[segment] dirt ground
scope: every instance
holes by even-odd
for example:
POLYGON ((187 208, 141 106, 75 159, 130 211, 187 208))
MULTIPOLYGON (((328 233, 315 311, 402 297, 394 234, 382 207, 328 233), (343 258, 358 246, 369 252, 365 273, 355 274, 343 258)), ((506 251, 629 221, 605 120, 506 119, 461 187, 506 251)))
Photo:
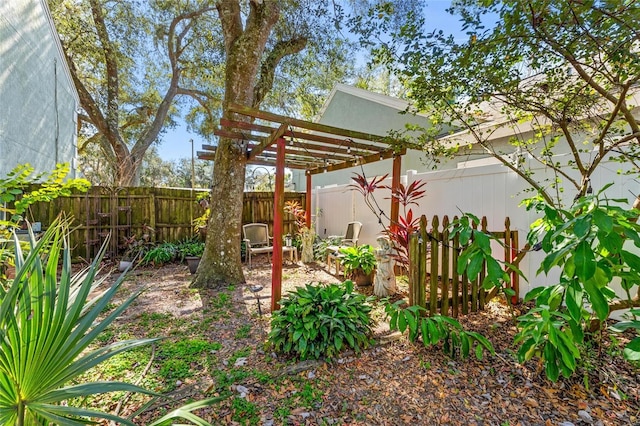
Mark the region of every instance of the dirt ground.
MULTIPOLYGON (((481 333, 493 343, 497 353, 482 360, 448 358, 439 347, 426 348, 419 344, 410 344, 404 335, 397 339, 382 339, 386 324, 379 325, 379 343, 359 354, 345 353, 332 363, 316 362, 295 363, 271 352, 264 344, 269 333, 271 270, 266 258, 257 257, 252 270, 245 270, 246 284, 225 290, 231 297, 221 308, 218 291, 195 291, 188 289, 192 278, 184 265, 136 269, 126 283, 123 296, 136 289, 146 289, 131 308, 125 312, 120 322, 132 322, 144 312, 171 314, 175 318, 209 322, 202 337, 221 344, 216 363, 173 391, 173 397, 177 404, 186 400, 219 395, 234 395, 202 414, 213 424, 304 425, 572 425, 640 425, 640 371, 620 357, 622 340, 604 339, 599 354, 592 356, 571 379, 552 383, 546 380, 540 366, 534 363, 523 365, 517 363, 512 342, 516 331, 509 310, 499 302, 492 302, 485 311, 471 314, 460 319, 464 327, 481 333), (226 388, 215 382, 221 372, 235 378, 226 388), (259 316, 257 299, 249 289, 254 286, 262 286, 259 296, 263 315, 259 316), (243 363, 237 364, 237 351, 244 351, 243 363), (251 330, 239 338, 239 329, 251 330), (270 380, 260 380, 268 373, 270 380)), ((296 286, 312 282, 340 282, 339 277, 329 274, 324 264, 301 265, 288 263, 283 270, 283 294, 296 286)))

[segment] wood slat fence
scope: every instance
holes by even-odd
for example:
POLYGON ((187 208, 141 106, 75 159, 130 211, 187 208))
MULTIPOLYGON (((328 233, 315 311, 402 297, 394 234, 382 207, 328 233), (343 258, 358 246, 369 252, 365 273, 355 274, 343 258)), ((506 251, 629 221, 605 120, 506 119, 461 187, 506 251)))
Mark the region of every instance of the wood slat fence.
MULTIPOLYGON (((481 287, 486 274, 486 265, 483 265, 479 276, 471 281, 465 274, 461 275, 457 274, 458 257, 465 247, 460 245, 458 235, 450 239, 449 232, 450 219, 444 215, 441 225, 438 215, 431 220, 431 230, 427 233, 427 218, 423 215, 420 221, 420 230, 409 237, 409 304, 422 306, 432 315, 439 314, 457 317, 461 314, 483 310, 486 302, 496 295, 496 291, 488 292, 481 287)), ((518 230, 510 230, 510 221, 508 216, 505 220, 505 229, 501 231, 487 231, 487 217, 482 217, 481 222, 481 230, 500 240, 503 246, 493 249, 496 258, 513 264, 517 267, 525 253, 518 253, 518 230)), ((518 274, 511 274, 511 287, 518 295, 519 279, 518 274)))
MULTIPOLYGON (((103 242, 111 235, 107 253, 108 258, 116 258, 124 252, 126 239, 148 233, 152 242, 177 241, 194 235, 193 220, 203 214, 204 210, 196 201, 197 194, 207 191, 200 189, 151 188, 145 187, 119 188, 101 187, 95 186, 85 193, 73 193, 68 196, 60 197, 50 202, 42 202, 32 205, 27 216, 31 222, 41 222, 43 227, 47 227, 61 212, 74 218, 70 241, 73 258, 92 259, 103 242), (156 232, 148 232, 147 228, 151 228, 156 232)), ((244 194, 243 224, 253 222, 268 223, 273 230, 273 192, 248 192, 244 194)), ((305 201, 305 193, 287 192, 284 200, 298 200, 303 206, 305 201)), ((295 233, 295 219, 289 215, 285 215, 285 233, 295 233)))

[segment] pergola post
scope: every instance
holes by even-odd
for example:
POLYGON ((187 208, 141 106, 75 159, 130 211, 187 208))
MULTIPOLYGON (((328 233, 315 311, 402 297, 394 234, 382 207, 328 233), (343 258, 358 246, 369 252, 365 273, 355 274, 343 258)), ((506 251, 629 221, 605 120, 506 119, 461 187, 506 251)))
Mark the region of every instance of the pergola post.
POLYGON ((306 175, 306 187, 305 210, 305 217, 306 227, 310 229, 311 227, 311 208, 312 186, 311 188, 312 182, 312 178, 311 174, 307 170, 306 175))
POLYGON ((284 179, 285 157, 285 138, 279 137, 276 143, 277 149, 276 160, 276 164, 274 204, 273 246, 272 267, 272 286, 271 311, 279 310, 279 302, 281 298, 282 271, 283 261, 283 240, 282 242, 283 226, 284 198, 284 179))
POLYGON ((395 231, 399 222, 399 199, 392 195, 400 188, 401 162, 401 155, 396 154, 393 158, 392 185, 391 210, 390 225, 390 229, 393 233, 395 231))

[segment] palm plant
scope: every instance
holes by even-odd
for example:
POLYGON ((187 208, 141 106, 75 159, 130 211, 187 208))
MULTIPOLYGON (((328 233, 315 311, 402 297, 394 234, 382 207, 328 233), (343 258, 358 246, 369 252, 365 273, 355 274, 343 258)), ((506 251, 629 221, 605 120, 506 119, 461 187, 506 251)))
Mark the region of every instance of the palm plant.
MULTIPOLYGON (((15 245, 16 275, 6 291, 0 289, 0 424, 31 425, 55 424, 64 425, 77 425, 89 423, 95 418, 111 420, 127 425, 135 425, 131 420, 87 408, 68 406, 65 401, 111 391, 129 391, 154 394, 142 388, 125 382, 101 382, 70 384, 77 378, 102 362, 120 353, 152 342, 158 339, 142 339, 119 342, 93 350, 87 350, 102 331, 119 316, 140 293, 135 293, 103 319, 97 320, 124 280, 124 274, 112 285, 97 296, 89 298, 107 277, 97 278, 104 247, 91 265, 80 273, 72 274, 70 250, 67 242, 68 221, 59 219, 52 224, 38 242, 31 233, 29 253, 24 255, 19 244, 15 245)), ((208 424, 190 412, 210 401, 203 401, 192 406, 186 406, 167 415, 196 419, 195 424, 208 424)), ((154 424, 162 424, 170 418, 165 416, 154 424)))

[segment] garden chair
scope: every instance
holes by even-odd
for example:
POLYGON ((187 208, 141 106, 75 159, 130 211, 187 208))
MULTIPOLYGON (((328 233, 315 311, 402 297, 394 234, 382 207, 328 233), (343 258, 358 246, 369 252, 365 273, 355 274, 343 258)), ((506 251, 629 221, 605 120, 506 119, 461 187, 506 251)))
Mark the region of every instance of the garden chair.
POLYGON ((258 254, 267 253, 270 261, 270 255, 273 251, 273 247, 272 243, 273 237, 268 236, 268 225, 263 223, 251 223, 243 225, 243 232, 249 266, 250 270, 252 266, 252 254, 258 254))
POLYGON ((336 275, 340 273, 339 261, 340 263, 340 254, 339 249, 342 247, 353 246, 357 246, 357 244, 362 226, 362 222, 355 221, 348 223, 345 234, 341 236, 329 236, 330 239, 339 239, 339 245, 334 245, 328 246, 326 250, 327 258, 327 264, 330 270, 332 261, 335 262, 336 275))

